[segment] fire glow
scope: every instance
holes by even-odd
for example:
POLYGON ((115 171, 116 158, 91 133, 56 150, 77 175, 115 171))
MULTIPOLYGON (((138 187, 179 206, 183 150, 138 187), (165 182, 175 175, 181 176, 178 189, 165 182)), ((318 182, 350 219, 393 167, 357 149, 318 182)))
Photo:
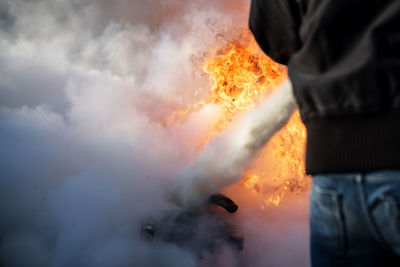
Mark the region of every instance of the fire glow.
MULTIPOLYGON (((287 68, 278 64, 262 53, 248 31, 244 29, 239 36, 232 41, 222 40, 220 45, 212 49, 205 57, 201 70, 209 76, 212 85, 208 99, 204 99, 172 114, 168 119, 168 123, 176 123, 183 120, 192 113, 197 111, 208 104, 216 104, 221 108, 223 113, 211 131, 200 141, 201 147, 233 122, 236 115, 250 110, 287 80, 287 68)), ((240 184, 245 187, 248 192, 262 196, 263 200, 259 208, 264 209, 265 205, 271 205, 278 206, 289 192, 296 193, 302 192, 309 187, 310 179, 305 175, 304 158, 304 152, 306 136, 306 132, 298 111, 296 111, 285 126, 277 133, 259 153, 253 162, 252 166, 243 176, 240 184)))

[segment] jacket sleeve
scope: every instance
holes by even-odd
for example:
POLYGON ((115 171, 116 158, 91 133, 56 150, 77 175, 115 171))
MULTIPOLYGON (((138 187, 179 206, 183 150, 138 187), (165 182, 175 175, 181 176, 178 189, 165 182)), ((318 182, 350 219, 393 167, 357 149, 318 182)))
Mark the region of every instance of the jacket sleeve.
POLYGON ((257 42, 263 51, 274 60, 279 63, 287 65, 292 54, 300 48, 301 44, 299 34, 299 30, 301 22, 301 15, 299 5, 296 0, 252 0, 251 5, 249 21, 249 26, 257 42))

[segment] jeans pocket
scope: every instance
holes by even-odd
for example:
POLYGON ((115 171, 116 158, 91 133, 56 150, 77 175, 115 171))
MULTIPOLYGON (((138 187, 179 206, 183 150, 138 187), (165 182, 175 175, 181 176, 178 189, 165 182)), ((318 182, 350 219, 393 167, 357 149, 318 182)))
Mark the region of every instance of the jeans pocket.
POLYGON ((400 255, 400 197, 395 196, 391 195, 381 195, 377 200, 371 209, 371 213, 374 221, 379 232, 381 236, 388 246, 398 255, 400 255))
POLYGON ((326 253, 332 253, 338 255, 344 255, 346 248, 346 243, 343 214, 342 209, 342 198, 335 190, 325 189, 313 184, 311 193, 310 214, 310 221, 311 243, 314 249, 322 250, 326 253))

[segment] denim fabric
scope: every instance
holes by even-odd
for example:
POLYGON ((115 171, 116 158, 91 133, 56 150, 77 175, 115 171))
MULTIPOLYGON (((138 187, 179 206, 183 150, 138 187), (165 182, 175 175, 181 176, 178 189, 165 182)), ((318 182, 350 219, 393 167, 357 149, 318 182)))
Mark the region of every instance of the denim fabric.
POLYGON ((314 175, 311 194, 310 211, 311 257, 312 267, 322 266, 326 267, 333 266, 400 266, 400 170, 387 170, 361 174, 314 175))

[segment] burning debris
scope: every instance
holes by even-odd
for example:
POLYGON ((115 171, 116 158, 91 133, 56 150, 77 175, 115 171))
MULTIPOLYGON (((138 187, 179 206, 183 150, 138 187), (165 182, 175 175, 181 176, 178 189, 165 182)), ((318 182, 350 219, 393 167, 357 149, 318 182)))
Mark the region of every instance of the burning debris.
POLYGON ((172 243, 184 249, 190 250, 201 259, 205 252, 213 254, 217 253, 226 245, 230 246, 233 250, 239 251, 243 250, 244 238, 236 234, 232 227, 227 221, 224 214, 221 211, 221 207, 229 213, 235 213, 238 207, 231 199, 224 195, 220 194, 212 194, 203 207, 193 210, 168 211, 160 218, 156 219, 152 218, 143 223, 141 229, 141 235, 144 240, 153 241, 158 241, 172 243))

